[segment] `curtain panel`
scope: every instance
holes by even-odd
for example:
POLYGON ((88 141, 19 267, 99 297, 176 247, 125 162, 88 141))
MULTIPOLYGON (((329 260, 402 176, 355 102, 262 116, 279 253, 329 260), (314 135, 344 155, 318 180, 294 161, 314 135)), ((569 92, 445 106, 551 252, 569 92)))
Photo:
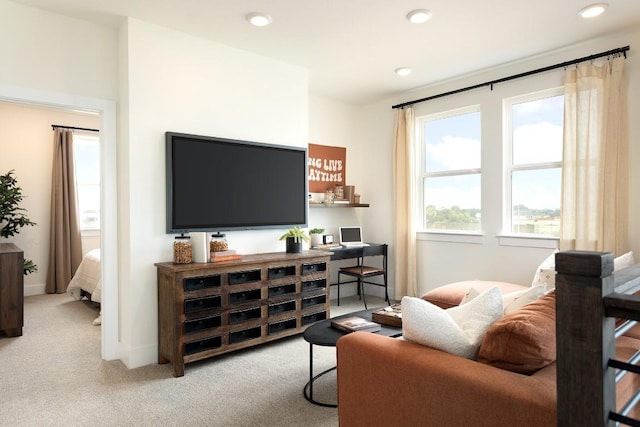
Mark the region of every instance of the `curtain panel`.
POLYGON ((608 60, 602 67, 588 62, 565 70, 565 98, 560 244, 560 250, 583 250, 612 252, 617 255, 627 252, 628 248, 628 124, 626 85, 624 73, 624 57, 608 60))
POLYGON ((73 143, 73 131, 66 129, 56 128, 54 132, 54 149, 52 179, 49 262, 46 283, 46 293, 64 293, 82 259, 81 237, 78 219, 74 166, 73 143))
POLYGON ((394 164, 395 224, 395 299, 400 301, 403 296, 417 296, 416 261, 416 238, 414 214, 415 210, 415 170, 414 166, 416 157, 414 139, 414 108, 397 109, 394 146, 394 164))

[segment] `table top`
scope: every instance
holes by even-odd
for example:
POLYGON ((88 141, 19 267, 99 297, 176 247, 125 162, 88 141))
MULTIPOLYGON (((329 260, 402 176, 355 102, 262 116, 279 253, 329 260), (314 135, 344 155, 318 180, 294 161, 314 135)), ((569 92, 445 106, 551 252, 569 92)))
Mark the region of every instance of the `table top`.
MULTIPOLYGON (((323 346, 335 346, 338 339, 349 333, 331 327, 332 320, 355 316, 361 317, 369 321, 373 320, 371 314, 381 308, 374 308, 372 309, 359 311, 350 313, 340 316, 324 320, 316 323, 306 329, 303 334, 304 339, 311 344, 323 346)), ((366 332, 392 337, 396 337, 402 335, 402 328, 381 324, 381 330, 374 332, 366 332)))

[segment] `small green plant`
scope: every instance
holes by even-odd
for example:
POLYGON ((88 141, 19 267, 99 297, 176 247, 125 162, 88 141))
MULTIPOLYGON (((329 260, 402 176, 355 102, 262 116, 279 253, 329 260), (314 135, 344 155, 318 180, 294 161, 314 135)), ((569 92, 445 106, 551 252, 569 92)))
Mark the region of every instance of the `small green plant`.
MULTIPOLYGON (((19 233, 21 227, 37 225, 28 218, 25 213, 26 209, 18 207, 23 198, 21 187, 17 186, 17 180, 14 175, 14 169, 4 175, 0 175, 0 237, 7 238, 19 233)), ((37 271, 37 266, 30 260, 24 259, 24 274, 26 275, 37 271)))
POLYGON ((309 231, 310 234, 322 234, 325 230, 326 229, 320 228, 314 228, 309 231))
POLYGON ((284 240, 288 238, 293 238, 293 239, 295 243, 299 243, 301 240, 307 242, 309 241, 309 238, 305 232, 299 227, 295 227, 291 229, 290 229, 280 237, 280 240, 284 240))

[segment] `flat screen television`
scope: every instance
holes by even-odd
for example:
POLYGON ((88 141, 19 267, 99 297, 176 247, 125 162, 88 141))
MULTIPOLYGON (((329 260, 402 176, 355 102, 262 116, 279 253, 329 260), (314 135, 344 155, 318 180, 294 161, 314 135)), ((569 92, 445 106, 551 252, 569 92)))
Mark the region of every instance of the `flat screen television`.
POLYGON ((269 228, 288 228, 294 226, 308 226, 307 148, 283 146, 213 137, 166 132, 166 190, 167 194, 166 209, 167 233, 182 233, 194 231, 215 231, 269 228))

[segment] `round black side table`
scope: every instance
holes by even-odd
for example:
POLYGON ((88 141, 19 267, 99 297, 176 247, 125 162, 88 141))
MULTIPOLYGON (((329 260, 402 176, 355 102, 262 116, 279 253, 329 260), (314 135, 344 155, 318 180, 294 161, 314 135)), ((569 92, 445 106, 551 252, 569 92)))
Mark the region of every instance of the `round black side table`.
MULTIPOLYGON (((334 328, 330 325, 332 320, 356 316, 363 318, 369 321, 372 320, 371 314, 381 308, 375 308, 346 314, 341 316, 324 320, 316 323, 306 329, 303 334, 303 338, 308 342, 310 347, 309 358, 309 380, 305 385, 303 389, 303 395, 311 403, 321 406, 335 408, 338 404, 320 402, 313 399, 313 384, 316 380, 329 372, 335 370, 337 366, 328 369, 314 376, 313 371, 313 345, 336 347, 337 340, 348 333, 334 328)), ((397 337, 402 335, 402 328, 381 324, 381 331, 371 332, 381 335, 392 337, 397 337)))

